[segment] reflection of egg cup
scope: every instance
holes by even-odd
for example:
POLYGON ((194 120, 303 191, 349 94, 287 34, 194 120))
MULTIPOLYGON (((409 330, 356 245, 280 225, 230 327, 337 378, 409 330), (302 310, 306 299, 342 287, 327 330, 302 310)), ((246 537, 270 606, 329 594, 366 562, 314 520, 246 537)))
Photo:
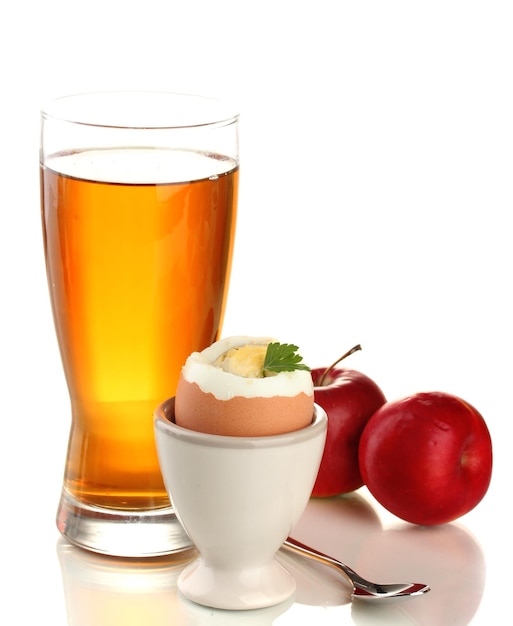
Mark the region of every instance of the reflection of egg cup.
POLYGON ((325 412, 315 404, 312 423, 305 428, 285 434, 261 437, 235 437, 206 434, 182 428, 174 424, 174 398, 160 405, 155 412, 156 441, 164 481, 178 517, 200 554, 199 558, 184 569, 178 578, 177 588, 189 599, 204 605, 227 609, 251 609, 274 605, 290 597, 295 589, 295 580, 275 559, 275 555, 305 509, 318 471, 326 436, 327 418, 325 412))

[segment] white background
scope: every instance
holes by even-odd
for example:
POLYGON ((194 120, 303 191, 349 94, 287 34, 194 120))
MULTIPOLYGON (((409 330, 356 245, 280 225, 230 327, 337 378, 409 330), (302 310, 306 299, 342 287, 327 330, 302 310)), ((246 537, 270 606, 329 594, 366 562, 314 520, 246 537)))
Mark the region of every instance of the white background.
POLYGON ((494 478, 486 498, 468 518, 468 525, 482 546, 488 564, 485 594, 472 623, 489 625, 497 609, 504 624, 509 605, 498 588, 503 557, 512 556, 506 496, 513 470, 510 451, 512 408, 511 208, 513 203, 513 6, 508 1, 347 1, 273 2, 124 0, 48 0, 36 3, 7 3, 0 8, 1 116, 0 170, 2 197, 0 216, 2 423, 0 439, 1 527, 8 598, 17 608, 10 623, 27 623, 30 615, 44 616, 57 625, 68 623, 59 596, 59 570, 53 559, 57 537, 53 517, 59 495, 69 421, 67 399, 47 298, 39 214, 38 147, 39 107, 49 97, 97 89, 150 89, 207 93, 235 102, 241 111, 241 181, 238 230, 230 293, 223 334, 267 334, 298 344, 311 367, 327 365, 352 345, 362 343, 363 351, 352 356, 350 365, 374 378, 390 399, 418 391, 441 390, 460 395, 479 409, 489 425, 495 448, 494 478), (40 542, 49 545, 49 562, 40 559, 40 542))

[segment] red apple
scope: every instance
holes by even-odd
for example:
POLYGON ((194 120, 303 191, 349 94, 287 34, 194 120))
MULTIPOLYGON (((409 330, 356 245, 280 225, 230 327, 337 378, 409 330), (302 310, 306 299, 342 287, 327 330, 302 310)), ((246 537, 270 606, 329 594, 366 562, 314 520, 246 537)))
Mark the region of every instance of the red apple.
MULTIPOLYGON (((353 491, 363 485, 358 462, 359 439, 365 425, 377 409, 386 402, 385 396, 376 383, 364 374, 354 370, 332 367, 328 368, 316 368, 311 371, 314 384, 314 399, 326 412, 328 416, 327 436, 323 455, 315 484, 312 493, 313 497, 329 497, 353 491)), ((360 346, 356 346, 342 358, 359 349, 360 346)))
POLYGON ((396 516, 408 522, 424 525, 433 525, 449 522, 465 514, 477 505, 485 495, 491 479, 492 467, 492 444, 489 431, 481 414, 472 406, 458 397, 443 392, 430 392, 417 394, 385 404, 374 414, 365 427, 360 440, 359 459, 362 477, 369 490, 381 505, 396 516))

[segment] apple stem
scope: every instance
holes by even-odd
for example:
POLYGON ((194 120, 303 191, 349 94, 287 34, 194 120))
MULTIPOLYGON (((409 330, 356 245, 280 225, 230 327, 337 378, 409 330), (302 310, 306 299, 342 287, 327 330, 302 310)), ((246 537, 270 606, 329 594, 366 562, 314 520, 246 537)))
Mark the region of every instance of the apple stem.
POLYGON ((360 344, 357 344, 339 358, 325 370, 320 379, 317 386, 323 386, 325 380, 327 376, 335 366, 347 357, 357 351, 362 349, 360 344))

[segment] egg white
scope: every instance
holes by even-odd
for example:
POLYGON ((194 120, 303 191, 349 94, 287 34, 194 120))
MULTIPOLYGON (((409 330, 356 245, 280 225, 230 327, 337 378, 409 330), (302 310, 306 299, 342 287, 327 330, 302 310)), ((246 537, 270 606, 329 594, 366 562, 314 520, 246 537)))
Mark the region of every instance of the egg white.
POLYGON ((274 338, 264 337, 234 336, 219 340, 201 352, 195 352, 190 355, 182 369, 182 377, 188 382, 197 384, 203 392, 213 394, 218 400, 228 400, 239 396, 249 398, 262 397, 266 398, 275 396, 292 397, 302 393, 313 396, 314 391, 311 373, 305 370, 296 370, 289 372, 280 372, 273 376, 261 378, 245 378, 225 371, 215 365, 216 360, 223 354, 232 348, 249 344, 264 345, 278 341, 274 338))

